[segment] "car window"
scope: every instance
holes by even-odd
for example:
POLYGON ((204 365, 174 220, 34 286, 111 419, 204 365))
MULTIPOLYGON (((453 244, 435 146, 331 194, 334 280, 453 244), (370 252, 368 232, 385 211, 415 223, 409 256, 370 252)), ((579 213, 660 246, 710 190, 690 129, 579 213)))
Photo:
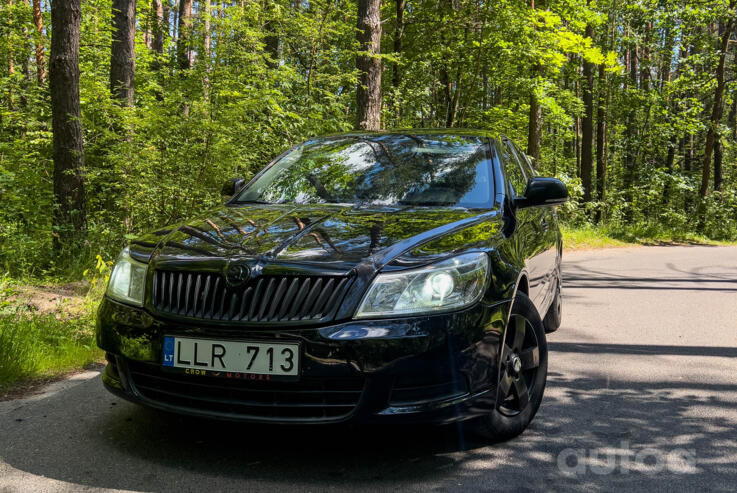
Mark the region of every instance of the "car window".
POLYGON ((527 182, 527 177, 523 171, 521 165, 514 149, 505 141, 501 147, 503 158, 508 179, 515 195, 523 195, 527 182))
POLYGON ((431 134, 397 134, 353 134, 311 140, 297 147, 265 171, 240 194, 235 201, 246 202, 314 204, 319 203, 333 203, 362 205, 455 206, 474 208, 487 208, 491 206, 493 194, 490 150, 485 137, 431 134))
POLYGON ((537 176, 535 171, 531 164, 529 156, 519 150, 517 155, 521 158, 523 170, 529 181, 531 177, 537 176))

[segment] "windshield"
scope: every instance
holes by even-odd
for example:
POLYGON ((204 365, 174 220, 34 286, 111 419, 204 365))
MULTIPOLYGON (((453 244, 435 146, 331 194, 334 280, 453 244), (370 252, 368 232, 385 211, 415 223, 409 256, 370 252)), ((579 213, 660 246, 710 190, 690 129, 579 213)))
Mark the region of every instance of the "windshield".
POLYGON ((266 170, 236 197, 236 202, 283 203, 310 204, 326 203, 371 205, 452 206, 483 208, 491 207, 492 189, 489 147, 485 137, 447 135, 415 135, 385 134, 381 135, 349 135, 311 140, 295 148, 266 170))

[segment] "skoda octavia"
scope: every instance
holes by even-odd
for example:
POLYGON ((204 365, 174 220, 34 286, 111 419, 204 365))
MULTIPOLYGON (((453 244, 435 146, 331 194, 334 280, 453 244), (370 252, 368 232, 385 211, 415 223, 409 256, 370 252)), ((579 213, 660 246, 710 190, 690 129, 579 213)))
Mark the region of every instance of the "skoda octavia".
POLYGON ((137 403, 167 411, 221 419, 279 423, 383 422, 444 423, 468 420, 481 435, 500 440, 521 433, 532 420, 542 400, 547 374, 546 333, 558 328, 561 318, 561 238, 554 206, 568 200, 565 185, 553 178, 537 177, 526 156, 511 142, 479 131, 424 131, 343 134, 309 140, 283 153, 249 181, 230 179, 222 190, 228 202, 196 218, 131 240, 116 262, 98 315, 97 341, 109 360, 102 379, 109 391, 137 403))

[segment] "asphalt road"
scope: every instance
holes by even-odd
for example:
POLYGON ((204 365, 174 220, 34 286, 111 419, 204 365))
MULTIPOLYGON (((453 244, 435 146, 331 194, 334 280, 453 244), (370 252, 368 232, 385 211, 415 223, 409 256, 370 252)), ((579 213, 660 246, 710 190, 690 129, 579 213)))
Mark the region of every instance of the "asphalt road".
POLYGON ((246 426, 177 418, 138 408, 104 392, 96 371, 54 385, 43 394, 22 400, 0 402, 0 492, 105 490, 166 491, 277 491, 381 490, 453 491, 476 490, 515 491, 561 490, 572 491, 737 491, 737 248, 700 247, 647 247, 572 253, 565 255, 564 320, 562 328, 550 337, 549 381, 542 407, 531 427, 522 436, 505 443, 488 445, 457 428, 286 428, 246 426))

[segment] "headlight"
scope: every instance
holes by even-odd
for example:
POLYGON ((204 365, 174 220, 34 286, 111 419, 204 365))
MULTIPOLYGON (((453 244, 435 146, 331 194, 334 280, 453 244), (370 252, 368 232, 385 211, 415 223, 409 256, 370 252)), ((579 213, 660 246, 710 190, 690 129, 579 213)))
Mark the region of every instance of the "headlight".
POLYGON ((133 260, 130 256, 128 246, 121 253, 114 266, 106 291, 107 296, 118 301, 138 306, 142 306, 145 292, 145 284, 147 265, 133 260))
POLYGON ((489 269, 489 258, 484 252, 460 255, 422 268, 393 273, 378 274, 363 299, 355 316, 357 318, 425 313, 460 308, 476 302, 482 296, 489 269))

